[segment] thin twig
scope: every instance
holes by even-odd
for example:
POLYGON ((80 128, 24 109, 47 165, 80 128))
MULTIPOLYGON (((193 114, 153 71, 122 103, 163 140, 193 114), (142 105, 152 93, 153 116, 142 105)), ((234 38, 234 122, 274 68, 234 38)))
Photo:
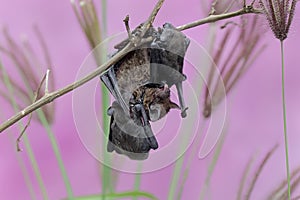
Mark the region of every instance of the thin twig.
POLYGON ((126 30, 128 34, 128 38, 130 39, 132 37, 130 28, 129 23, 129 15, 127 15, 123 21, 125 24, 126 30))
POLYGON ((46 96, 49 92, 48 86, 49 84, 49 77, 50 71, 51 70, 47 69, 45 80, 45 91, 44 92, 46 96))
POLYGON ((209 13, 209 15, 213 15, 217 12, 216 11, 215 7, 218 2, 218 0, 214 0, 211 5, 211 9, 209 13))
MULTIPOLYGON (((98 76, 102 73, 109 67, 114 64, 135 47, 129 42, 125 47, 114 56, 106 62, 87 75, 81 79, 70 84, 64 87, 46 95, 37 101, 27 107, 23 110, 16 114, 0 125, 0 134, 6 129, 27 115, 43 106, 64 95, 70 92, 79 87, 98 76)), ((177 27, 178 30, 182 31, 188 29, 205 24, 215 22, 221 20, 226 19, 237 16, 250 13, 259 14, 262 12, 250 6, 248 6, 240 10, 224 14, 216 15, 212 15, 206 18, 190 23, 177 27)), ((140 34, 140 37, 144 36, 147 30, 151 25, 164 1, 160 0, 155 7, 146 23, 145 23, 142 29, 144 34, 140 34)), ((149 41, 149 37, 145 41, 141 37, 139 44, 141 45, 145 42, 149 41)))
POLYGON ((246 14, 262 14, 262 11, 254 8, 253 6, 249 5, 244 8, 240 9, 240 10, 228 13, 226 13, 218 15, 211 15, 207 17, 190 23, 183 25, 177 27, 177 30, 181 31, 199 26, 200 25, 201 25, 218 21, 234 17, 239 16, 246 14))
MULTIPOLYGON (((20 147, 20 142, 22 137, 26 130, 29 126, 32 118, 33 113, 30 113, 29 118, 25 126, 22 131, 18 137, 16 141, 17 151, 22 151, 20 147)), ((47 72, 42 79, 37 89, 37 91, 34 97, 33 102, 34 103, 37 99, 39 95, 41 88, 46 78, 47 78, 48 70, 47 71, 47 72)))

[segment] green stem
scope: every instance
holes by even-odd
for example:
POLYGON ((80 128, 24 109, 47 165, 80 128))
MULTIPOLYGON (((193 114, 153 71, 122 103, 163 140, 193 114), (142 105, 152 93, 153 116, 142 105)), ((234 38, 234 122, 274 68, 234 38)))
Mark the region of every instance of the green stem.
POLYGON ((65 168, 60 152, 57 141, 56 140, 53 132, 43 112, 44 111, 38 110, 37 113, 40 120, 43 126, 46 130, 48 137, 51 143, 52 148, 54 152, 60 171, 61 174, 65 185, 68 197, 68 198, 72 198, 73 196, 72 188, 67 174, 65 168))
MULTIPOLYGON (((36 177, 40 188, 42 193, 43 199, 47 200, 49 199, 45 185, 43 181, 39 167, 36 159, 30 144, 27 134, 26 133, 23 135, 23 139, 25 146, 26 152, 28 153, 29 159, 36 177)), ((23 125, 20 125, 20 131, 23 130, 23 125)))
MULTIPOLYGON (((141 182, 141 177, 142 163, 138 163, 137 169, 137 173, 135 174, 134 189, 135 191, 139 191, 141 182)), ((138 200, 138 199, 137 197, 133 197, 132 200, 138 200)))
MULTIPOLYGON (((179 180, 180 176, 180 173, 183 166, 183 164, 185 157, 184 155, 181 155, 180 158, 177 159, 175 163, 175 167, 174 169, 172 178, 170 187, 168 196, 168 200, 174 200, 175 198, 175 193, 177 190, 179 180)), ((183 149, 182 149, 185 145, 187 141, 183 139, 183 142, 181 146, 181 151, 183 151, 183 149)))
POLYGON ((78 197, 73 198, 72 200, 97 200, 105 198, 105 197, 109 199, 115 199, 115 198, 119 199, 123 199, 129 197, 141 197, 144 199, 154 200, 158 200, 159 199, 150 193, 141 191, 126 191, 128 192, 114 193, 102 194, 86 196, 78 197))
POLYGON ((200 195, 199 198, 200 200, 204 200, 208 187, 209 189, 211 178, 212 176, 218 160, 225 141, 226 135, 227 135, 226 132, 228 130, 223 130, 221 137, 216 148, 212 159, 209 165, 207 172, 207 174, 204 185, 203 186, 200 191, 200 195))
MULTIPOLYGON (((104 84, 101 84, 102 100, 102 119, 103 123, 102 125, 105 136, 109 133, 109 118, 107 114, 106 115, 106 111, 109 106, 110 100, 108 91, 104 84)), ((104 194, 107 192, 113 193, 114 191, 114 187, 112 181, 112 171, 108 166, 104 165, 102 165, 102 191, 104 194)), ((101 11, 102 15, 101 26, 102 37, 106 38, 107 32, 107 0, 101 0, 101 11)), ((105 152, 106 152, 106 140, 103 140, 103 150, 102 150, 104 154, 104 163, 108 164, 112 161, 110 159, 105 152)), ((102 64, 106 59, 107 51, 106 53, 106 48, 104 45, 101 50, 101 54, 100 55, 102 56, 101 61, 97 64, 102 64)), ((99 41, 102 41, 101 34, 100 37, 99 41)), ((101 198, 105 199, 105 195, 101 198)))
POLYGON ((175 167, 172 178, 170 187, 169 191, 168 200, 174 200, 175 192, 177 188, 177 184, 179 181, 180 171, 181 171, 184 159, 184 158, 183 154, 176 162, 175 167))
MULTIPOLYGON (((104 194, 107 192, 113 192, 114 189, 111 186, 111 169, 107 166, 105 165, 107 164, 111 161, 110 160, 106 153, 106 140, 103 140, 103 144, 102 144, 104 156, 104 163, 106 163, 102 165, 102 193, 104 194)), ((109 106, 109 95, 107 89, 104 85, 105 84, 101 84, 102 98, 102 117, 103 121, 102 125, 105 136, 106 137, 109 131, 109 119, 107 114, 105 111, 109 106)), ((103 197, 103 199, 105 199, 105 195, 103 197)))
POLYGON ((282 69, 282 97, 283 113, 284 131, 285 148, 286 166, 287 179, 288 189, 288 199, 290 200, 291 198, 290 180, 289 162, 288 144, 287 129, 286 111, 285 93, 285 82, 284 65, 284 54, 283 41, 281 41, 281 51, 282 69))
MULTIPOLYGON (((67 175, 61 156, 56 139, 55 140, 54 134, 46 117, 42 110, 37 110, 37 112, 39 119, 43 126, 45 128, 49 139, 56 158, 64 182, 68 196, 69 197, 73 197, 73 193, 71 187, 70 182, 67 175)), ((27 91, 31 91, 31 89, 28 80, 24 78, 24 81, 27 91)), ((31 92, 30 96, 33 100, 34 97, 34 94, 32 93, 31 92)), ((25 136, 24 139, 25 142, 27 140, 25 136)))

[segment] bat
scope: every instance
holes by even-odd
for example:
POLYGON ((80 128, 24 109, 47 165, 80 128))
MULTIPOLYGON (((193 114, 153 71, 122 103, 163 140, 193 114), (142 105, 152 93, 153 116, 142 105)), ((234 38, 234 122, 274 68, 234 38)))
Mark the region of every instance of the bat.
MULTIPOLYGON (((116 100, 108 110, 108 114, 111 118, 109 137, 109 141, 107 147, 108 152, 116 151, 117 153, 126 155, 132 159, 140 160, 147 159, 150 149, 158 149, 158 143, 151 129, 150 121, 154 122, 162 118, 172 109, 182 109, 182 117, 186 116, 186 108, 184 102, 182 87, 182 83, 187 77, 182 74, 183 62, 183 58, 189 44, 189 40, 180 32, 170 24, 166 23, 163 27, 157 31, 151 27, 145 36, 151 36, 155 38, 152 42, 144 45, 127 53, 124 57, 111 67, 103 74, 99 76, 116 100), (175 84, 177 89, 180 103, 180 107, 175 103, 170 100, 170 87, 175 84)), ((130 41, 128 39, 115 46, 119 51, 130 41)), ((138 28, 131 33, 133 34, 138 31, 138 28)))
POLYGON ((119 105, 117 101, 113 102, 112 106, 108 109, 108 113, 111 117, 109 140, 107 147, 108 152, 116 151, 117 153, 126 155, 130 158, 136 160, 147 159, 149 150, 158 148, 158 146, 155 137, 152 132, 151 127, 148 121, 144 121, 145 118, 151 121, 157 121, 166 115, 170 109, 179 109, 178 105, 170 100, 170 89, 166 86, 150 85, 148 84, 141 87, 134 91, 132 98, 130 101, 129 115, 124 112, 123 108, 119 105))

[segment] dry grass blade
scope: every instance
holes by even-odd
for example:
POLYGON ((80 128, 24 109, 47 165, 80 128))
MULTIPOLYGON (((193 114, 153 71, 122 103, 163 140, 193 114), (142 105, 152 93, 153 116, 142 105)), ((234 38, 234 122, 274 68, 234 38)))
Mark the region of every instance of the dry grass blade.
POLYGON ((22 78, 29 82, 30 86, 33 88, 39 84, 38 78, 37 77, 28 58, 27 58, 25 54, 19 46, 13 39, 9 33, 7 29, 4 29, 3 33, 7 42, 8 43, 11 54, 11 58, 15 61, 17 69, 18 69, 22 78))
MULTIPOLYGON (((287 184, 287 180, 285 179, 282 181, 281 182, 278 187, 274 189, 268 197, 267 199, 270 200, 272 200, 279 196, 281 193, 282 195, 282 190, 284 190, 287 184)), ((300 172, 300 167, 298 167, 292 171, 291 176, 292 179, 297 176, 300 172)))
MULTIPOLYGON (((47 70, 48 68, 51 72, 52 74, 54 71, 53 66, 50 54, 48 48, 47 44, 43 35, 38 27, 39 26, 34 26, 34 30, 36 35, 37 40, 38 40, 43 52, 44 58, 46 64, 47 70)), ((53 90, 55 89, 55 82, 53 76, 48 77, 50 78, 49 85, 50 83, 50 89, 53 90)))
MULTIPOLYGON (((299 185, 300 183, 300 176, 298 176, 293 182, 291 185, 291 195, 299 185)), ((283 199, 288 199, 288 189, 286 188, 284 192, 280 197, 279 199, 285 200, 283 199)))
MULTIPOLYGON (((24 107, 29 104, 32 104, 32 100, 34 97, 33 88, 39 88, 39 83, 37 74, 41 74, 44 70, 38 56, 34 51, 32 47, 28 41, 25 37, 22 41, 22 46, 18 45, 16 41, 12 37, 9 33, 7 29, 4 29, 4 33, 5 39, 8 45, 7 49, 6 47, 0 46, 0 51, 10 58, 14 66, 15 66, 19 73, 18 75, 22 78, 22 82, 17 82, 15 76, 9 75, 7 77, 12 85, 17 99, 22 99, 19 103, 20 108, 24 107), (37 70, 39 66, 41 70, 37 70)), ((36 36, 41 47, 46 61, 47 68, 52 69, 51 59, 47 47, 46 43, 41 33, 37 27, 35 27, 36 36)), ((48 122, 52 124, 54 117, 54 104, 51 104, 42 108, 48 122)), ((50 76, 49 86, 52 91, 55 86, 54 80, 53 76, 50 76)), ((38 98, 43 97, 44 93, 40 91, 38 98)), ((3 74, 0 72, 0 77, 3 78, 3 74)))
MULTIPOLYGON (((30 97, 28 93, 15 81, 12 77, 8 75, 8 77, 7 77, 9 80, 11 84, 14 88, 15 93, 18 97, 18 99, 22 99, 23 102, 27 104, 31 103, 31 101, 29 101, 30 97)), ((4 73, 0 72, 0 76, 1 80, 4 80, 3 74, 4 73)))
POLYGON ((247 178, 249 174, 249 172, 254 161, 254 156, 252 156, 247 163, 242 176, 240 183, 240 185, 237 196, 237 200, 242 200, 242 196, 243 194, 244 188, 247 178))
MULTIPOLYGON (((213 88, 214 86, 216 89, 217 85, 218 84, 214 83, 215 75, 216 71, 216 66, 218 66, 220 60, 223 53, 223 49, 224 49, 227 43, 229 37, 232 32, 232 29, 228 29, 225 34, 219 46, 220 46, 214 56, 214 63, 211 65, 208 77, 207 85, 205 89, 205 95, 204 93, 205 99, 205 104, 203 114, 206 118, 207 117, 210 115, 212 108, 213 105, 212 104, 211 96, 209 96, 214 94, 210 94, 210 90, 214 91, 213 88)), ((219 79, 221 78, 217 77, 218 80, 215 80, 215 81, 219 82, 219 79)))
POLYGON ((255 173, 251 182, 250 181, 250 185, 248 191, 246 193, 245 200, 249 200, 253 191, 255 185, 258 178, 262 171, 264 167, 267 163, 269 159, 273 154, 278 147, 278 144, 276 144, 265 156, 264 158, 258 167, 255 173))
POLYGON ((79 5, 76 4, 75 0, 71 0, 71 2, 74 12, 83 32, 84 32, 92 49, 96 47, 101 41, 101 36, 99 24, 99 20, 97 14, 93 0, 79 0, 79 5))
MULTIPOLYGON (((246 71, 252 65, 254 61, 260 54, 264 49, 266 45, 260 45, 262 35, 258 29, 258 17, 256 16, 252 18, 247 18, 248 22, 243 18, 241 18, 241 25, 233 27, 233 26, 228 27, 213 58, 220 71, 220 75, 217 75, 216 70, 214 65, 212 65, 208 78, 208 85, 205 91, 205 100, 203 113, 204 117, 209 117, 214 107, 218 105, 231 90, 233 87, 246 71), (232 36, 234 32, 233 29, 238 27, 240 31, 238 37, 232 36), (208 95, 210 91, 211 96, 208 95), (225 93, 224 90, 224 85, 225 87, 225 93), (231 39, 234 38, 234 41, 231 39)), ((227 25, 235 24, 236 23, 231 23, 227 25)))

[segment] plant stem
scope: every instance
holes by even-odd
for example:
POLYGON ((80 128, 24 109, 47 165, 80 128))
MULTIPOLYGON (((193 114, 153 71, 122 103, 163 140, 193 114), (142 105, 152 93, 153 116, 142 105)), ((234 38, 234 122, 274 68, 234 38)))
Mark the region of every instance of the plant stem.
MULTIPOLYGON (((106 152, 106 140, 103 140, 102 148, 104 159, 104 164, 102 164, 102 193, 104 194, 103 199, 104 200, 105 198, 105 194, 108 192, 112 192, 115 190, 112 187, 111 175, 112 175, 110 167, 106 165, 109 164, 111 162, 110 159, 105 152, 106 152)), ((106 110, 109 106, 109 95, 107 89, 104 85, 105 84, 101 84, 102 102, 102 123, 103 131, 104 133, 106 138, 108 138, 106 135, 108 134, 109 130, 109 119, 107 113, 105 112, 106 110)))
POLYGON ((72 198, 73 196, 72 188, 63 162, 58 145, 53 132, 43 112, 44 111, 38 110, 37 114, 43 126, 46 130, 48 137, 51 143, 52 148, 54 152, 56 159, 58 163, 59 169, 63 179, 63 181, 65 185, 68 197, 68 198, 72 198))
POLYGON ((173 173, 173 174, 170 187, 168 196, 168 200, 174 200, 175 198, 175 192, 177 188, 177 183, 179 182, 180 172, 182 168, 184 159, 185 157, 184 155, 180 155, 182 156, 176 161, 175 166, 173 173))
MULTIPOLYGON (((141 177, 142 163, 138 163, 137 168, 137 173, 135 174, 134 189, 135 191, 139 191, 140 187, 141 179, 141 177)), ((133 197, 132 200, 138 200, 138 199, 137 197, 133 197)))
POLYGON ((280 42, 281 47, 281 51, 282 69, 282 99, 283 113, 284 131, 285 148, 286 166, 287 179, 288 189, 288 199, 290 200, 291 198, 290 180, 289 160, 288 149, 288 145, 287 128, 286 111, 285 93, 285 82, 284 65, 284 52, 283 41, 280 42))
POLYGON ((96 200, 103 199, 105 195, 108 199, 127 199, 131 197, 139 197, 145 199, 153 200, 157 200, 159 199, 152 194, 147 192, 139 191, 127 191, 125 192, 115 193, 103 194, 91 195, 79 197, 76 197, 72 199, 65 199, 68 200, 96 200))

